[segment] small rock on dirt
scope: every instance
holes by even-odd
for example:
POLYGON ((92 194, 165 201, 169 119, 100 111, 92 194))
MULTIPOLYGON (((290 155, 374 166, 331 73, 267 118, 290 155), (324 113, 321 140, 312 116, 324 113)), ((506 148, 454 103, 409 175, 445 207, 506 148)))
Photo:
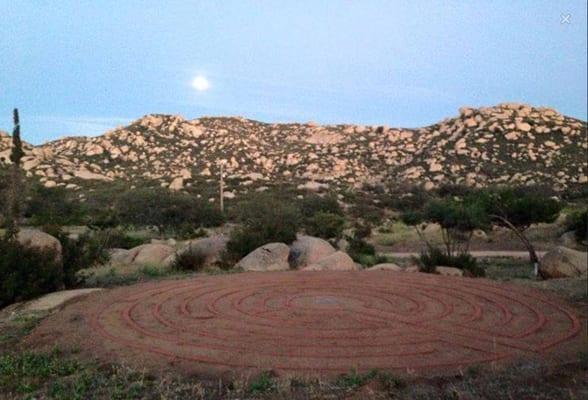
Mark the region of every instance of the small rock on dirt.
POLYGON ((367 271, 384 270, 399 272, 403 271, 403 268, 393 263, 381 263, 373 266, 367 269, 367 271))

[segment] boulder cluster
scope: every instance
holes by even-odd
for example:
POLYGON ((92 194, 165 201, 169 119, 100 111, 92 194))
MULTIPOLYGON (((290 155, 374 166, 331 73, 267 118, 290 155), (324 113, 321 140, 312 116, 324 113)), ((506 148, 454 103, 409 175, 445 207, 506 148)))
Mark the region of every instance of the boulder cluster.
MULTIPOLYGON (((364 267, 357 263, 344 251, 338 250, 327 241, 321 238, 299 234, 294 242, 290 245, 278 242, 265 244, 253 250, 233 266, 238 269, 250 272, 262 272, 295 270, 304 271, 349 271, 360 270, 364 267)), ((111 263, 115 265, 120 264, 153 265, 169 268, 174 262, 175 258, 187 251, 195 251, 204 256, 203 267, 213 267, 222 259, 223 254, 226 250, 228 239, 225 235, 220 234, 206 238, 191 240, 178 245, 175 241, 164 241, 154 240, 149 244, 141 245, 129 250, 119 249, 110 249, 111 263)), ((404 267, 391 263, 383 263, 369 267, 367 271, 384 270, 399 272, 419 272, 419 268, 415 265, 404 267)), ((435 271, 439 275, 454 276, 464 276, 463 271, 455 268, 440 266, 435 271)))
MULTIPOLYGON (((69 137, 38 146, 25 145, 24 169, 29 177, 37 177, 46 187, 61 186, 75 191, 92 182, 122 180, 134 183, 148 179, 173 190, 181 190, 200 183, 217 181, 222 163, 226 178, 226 198, 233 198, 249 190, 265 190, 269 185, 281 182, 293 183, 300 189, 316 191, 322 190, 406 182, 420 184, 429 190, 443 183, 465 184, 475 186, 506 183, 531 185, 537 183, 548 184, 559 190, 588 182, 586 155, 588 146, 586 122, 565 116, 550 108, 535 108, 527 105, 507 103, 492 107, 474 108, 462 107, 457 116, 424 128, 406 129, 377 126, 263 123, 238 117, 205 117, 194 120, 186 120, 179 116, 163 115, 149 115, 97 137, 69 137)), ((0 162, 9 163, 10 141, 9 135, 0 133, 0 162)))

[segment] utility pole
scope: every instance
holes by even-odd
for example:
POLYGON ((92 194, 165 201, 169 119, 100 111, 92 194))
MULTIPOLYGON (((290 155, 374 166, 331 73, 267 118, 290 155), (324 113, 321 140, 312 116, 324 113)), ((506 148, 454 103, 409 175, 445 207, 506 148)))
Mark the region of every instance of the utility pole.
POLYGON ((220 164, 220 209, 221 213, 224 213, 224 174, 223 167, 224 163, 222 161, 220 164))

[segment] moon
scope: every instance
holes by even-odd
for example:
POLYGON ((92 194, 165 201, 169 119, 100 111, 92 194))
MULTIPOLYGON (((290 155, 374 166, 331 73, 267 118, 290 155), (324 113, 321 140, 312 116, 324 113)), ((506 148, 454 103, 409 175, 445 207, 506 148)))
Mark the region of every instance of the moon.
POLYGON ((206 77, 202 75, 197 75, 192 81, 192 87, 198 91, 201 92, 207 91, 210 87, 210 83, 206 77))

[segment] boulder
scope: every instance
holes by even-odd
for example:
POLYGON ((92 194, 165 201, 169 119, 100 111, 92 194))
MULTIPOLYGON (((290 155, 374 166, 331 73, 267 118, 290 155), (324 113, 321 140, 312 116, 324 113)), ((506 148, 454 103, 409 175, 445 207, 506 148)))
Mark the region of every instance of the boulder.
POLYGON ((184 186, 184 179, 181 177, 177 177, 170 183, 169 188, 171 190, 177 191, 183 188, 184 186))
POLYGON ((416 265, 412 265, 407 267, 402 271, 412 273, 420 272, 420 268, 416 265))
POLYGON ((129 257, 129 253, 130 251, 126 249, 116 248, 112 248, 107 250, 110 258, 110 262, 114 264, 120 264, 125 263, 128 257, 129 257))
POLYGON ((576 277, 586 276, 588 269, 588 253, 575 250, 560 246, 548 252, 541 258, 539 266, 539 275, 545 279, 557 278, 576 277))
POLYGON ((303 271, 341 271, 358 270, 359 268, 354 262, 352 258, 344 252, 340 251, 336 251, 336 252, 326 257, 322 258, 314 263, 302 268, 303 271))
MULTIPOLYGON (((221 260, 222 255, 226 249, 228 238, 223 235, 216 235, 210 237, 188 241, 178 250, 178 254, 188 250, 199 252, 205 256, 204 266, 209 266, 213 265, 221 260)), ((175 254, 170 257, 175 257, 175 254)))
POLYGON ((153 244, 162 244, 171 246, 175 246, 177 243, 175 239, 171 238, 169 239, 151 239, 150 243, 153 244))
POLYGON ((336 249, 327 241, 323 239, 315 237, 302 235, 298 235, 296 241, 294 241, 290 247, 291 250, 289 262, 295 267, 304 267, 314 263, 336 252, 336 249))
POLYGON ((74 299, 79 299, 91 293, 104 290, 100 288, 88 288, 84 289, 80 289, 66 290, 50 293, 38 298, 25 303, 19 309, 19 311, 30 312, 51 311, 62 307, 67 303, 74 301, 74 299))
POLYGON ((241 268, 246 271, 273 271, 288 270, 290 267, 288 261, 288 257, 291 249, 284 243, 269 243, 256 249, 239 261, 236 267, 241 268))
POLYGON ((22 229, 18 231, 17 239, 20 244, 29 246, 38 249, 53 249, 56 253, 56 258, 61 261, 62 255, 62 247, 60 241, 56 238, 46 233, 39 230, 33 229, 22 229))
POLYGON ((440 275, 447 276, 458 276, 462 277, 463 275, 463 270, 457 268, 444 266, 436 266, 435 268, 435 272, 440 275))
POLYGON ((169 257, 175 253, 175 249, 170 246, 162 244, 144 244, 129 250, 129 252, 126 258, 125 262, 129 264, 163 264, 169 257))
POLYGON ((404 269, 396 264, 392 263, 381 263, 373 266, 367 269, 369 271, 381 270, 385 270, 399 272, 403 271, 404 269))

